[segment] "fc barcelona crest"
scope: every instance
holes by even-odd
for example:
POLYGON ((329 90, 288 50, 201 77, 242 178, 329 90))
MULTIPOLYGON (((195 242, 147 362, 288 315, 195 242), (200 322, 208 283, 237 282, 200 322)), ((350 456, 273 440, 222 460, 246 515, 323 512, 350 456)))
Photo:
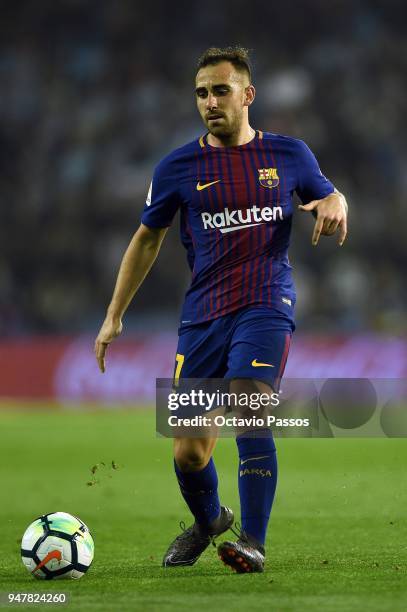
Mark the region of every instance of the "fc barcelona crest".
POLYGON ((277 172, 277 168, 264 168, 258 169, 259 175, 259 181, 261 185, 266 188, 273 188, 279 185, 279 177, 277 172))

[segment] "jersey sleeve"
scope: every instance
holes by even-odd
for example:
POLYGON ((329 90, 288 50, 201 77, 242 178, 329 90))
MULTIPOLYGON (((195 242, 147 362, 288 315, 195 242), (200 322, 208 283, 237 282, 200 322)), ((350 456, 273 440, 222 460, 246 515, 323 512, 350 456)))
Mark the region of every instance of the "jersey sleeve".
POLYGON ((148 227, 159 228, 169 227, 180 205, 181 201, 179 193, 175 164, 164 160, 159 163, 154 172, 153 178, 151 183, 142 215, 141 222, 148 227))
POLYGON ((322 174, 317 161, 314 155, 307 145, 302 141, 298 141, 298 147, 296 151, 296 155, 298 178, 298 183, 296 189, 298 195, 304 204, 308 203, 313 200, 322 199, 334 191, 334 185, 322 174))

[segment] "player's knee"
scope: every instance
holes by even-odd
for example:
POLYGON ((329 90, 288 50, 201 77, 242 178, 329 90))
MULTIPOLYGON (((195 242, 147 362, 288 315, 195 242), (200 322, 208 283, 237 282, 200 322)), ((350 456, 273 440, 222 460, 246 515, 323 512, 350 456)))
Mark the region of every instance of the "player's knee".
POLYGON ((207 464, 210 458, 206 450, 202 445, 184 443, 175 444, 174 457, 176 462, 181 471, 187 472, 192 471, 197 471, 203 469, 207 464))

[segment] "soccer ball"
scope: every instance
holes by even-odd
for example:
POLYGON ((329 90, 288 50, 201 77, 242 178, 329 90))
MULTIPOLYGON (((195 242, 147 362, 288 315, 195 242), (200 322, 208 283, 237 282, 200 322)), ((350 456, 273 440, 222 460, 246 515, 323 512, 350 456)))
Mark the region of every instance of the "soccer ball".
POLYGON ((91 565, 94 555, 94 542, 88 528, 80 519, 65 512, 56 512, 41 516, 29 525, 22 538, 21 553, 23 563, 29 572, 36 578, 41 579, 68 578, 77 579, 81 578, 91 565))

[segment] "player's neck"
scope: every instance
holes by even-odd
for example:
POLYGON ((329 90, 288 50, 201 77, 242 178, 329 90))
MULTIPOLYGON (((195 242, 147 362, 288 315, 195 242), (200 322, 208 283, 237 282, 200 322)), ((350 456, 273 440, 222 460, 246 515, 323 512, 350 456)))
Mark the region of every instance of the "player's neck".
POLYGON ((254 129, 248 124, 246 124, 236 133, 229 136, 221 137, 215 136, 209 132, 207 139, 208 144, 215 147, 223 147, 238 146, 243 145, 248 143, 254 139, 256 133, 254 129))

